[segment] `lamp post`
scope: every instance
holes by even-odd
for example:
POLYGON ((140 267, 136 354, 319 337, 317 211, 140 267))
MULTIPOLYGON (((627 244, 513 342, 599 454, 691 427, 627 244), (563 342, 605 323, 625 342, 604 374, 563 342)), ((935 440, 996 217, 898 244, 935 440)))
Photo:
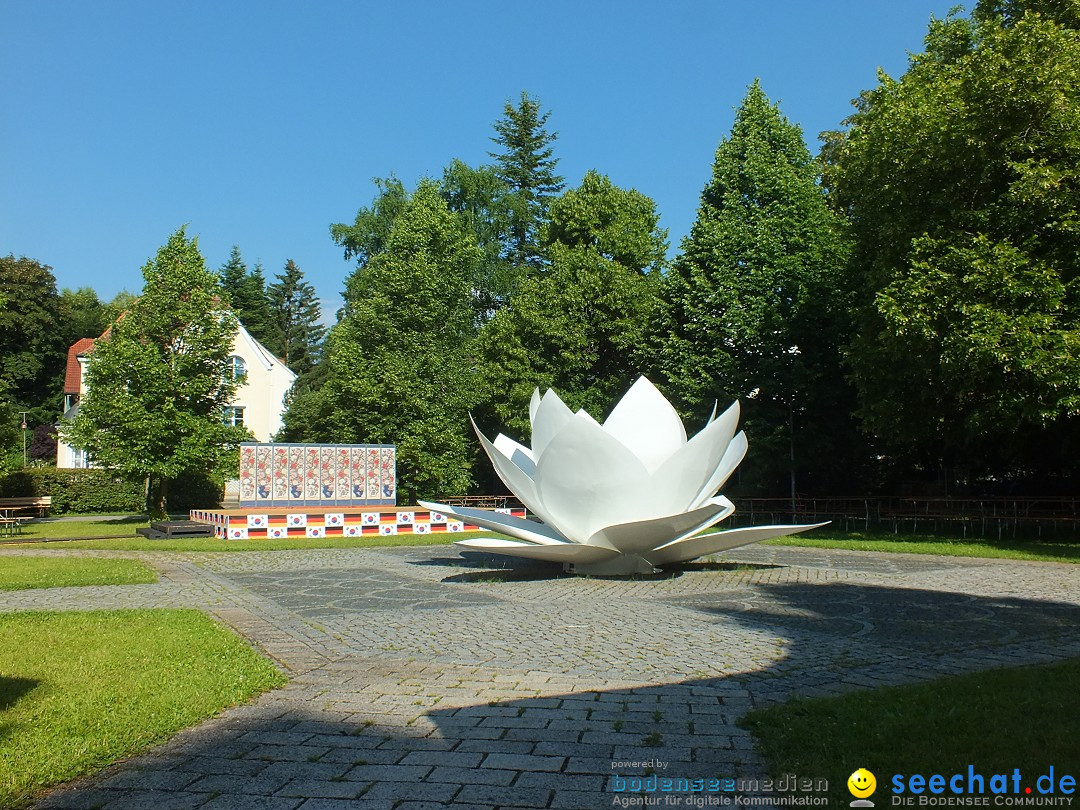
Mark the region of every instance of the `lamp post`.
POLYGON ((22 441, 23 459, 23 467, 27 467, 27 451, 26 440, 27 420, 26 422, 27 412, 21 412, 21 418, 22 441))

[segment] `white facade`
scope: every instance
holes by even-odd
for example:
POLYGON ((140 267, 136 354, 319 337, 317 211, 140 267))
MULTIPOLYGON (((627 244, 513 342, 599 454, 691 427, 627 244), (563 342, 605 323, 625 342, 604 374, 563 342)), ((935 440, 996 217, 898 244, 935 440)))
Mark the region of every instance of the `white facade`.
POLYGON ((247 427, 257 442, 269 442, 282 426, 282 415, 285 409, 285 399, 297 376, 240 325, 233 345, 231 370, 244 375, 244 381, 238 387, 232 402, 234 421, 247 427))
MULTIPOLYGON (((296 378, 294 373, 247 332, 242 325, 238 325, 230 357, 230 372, 242 379, 231 402, 231 409, 225 415, 232 423, 245 425, 257 442, 269 442, 282 426, 282 415, 285 409, 285 399, 296 378)), ((78 404, 85 390, 85 378, 92 341, 79 341, 69 354, 65 391, 65 419, 72 419, 77 412, 78 404), (80 352, 81 344, 87 349, 80 352)), ((61 431, 57 441, 57 468, 86 467, 90 465, 85 452, 66 443, 61 431)))

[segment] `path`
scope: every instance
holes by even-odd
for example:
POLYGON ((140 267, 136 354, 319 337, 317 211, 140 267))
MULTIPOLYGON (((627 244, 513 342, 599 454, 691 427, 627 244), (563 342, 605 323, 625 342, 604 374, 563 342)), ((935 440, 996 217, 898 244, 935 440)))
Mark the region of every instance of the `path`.
MULTIPOLYGON (((0 593, 0 610, 195 606, 207 610, 259 646, 292 676, 289 685, 182 733, 161 748, 48 795, 40 809, 340 810, 504 807, 611 808, 612 775, 642 774, 644 768, 615 764, 662 759, 661 775, 682 778, 763 775, 749 735, 735 724, 744 711, 795 695, 832 695, 856 688, 920 681, 948 674, 1080 655, 1080 576, 1075 565, 755 546, 730 553, 723 563, 691 565, 680 577, 631 581, 561 577, 552 568, 441 547, 208 554, 132 553, 160 570, 159 584, 0 593)), ((35 548, 1 553, 110 554, 35 548)))

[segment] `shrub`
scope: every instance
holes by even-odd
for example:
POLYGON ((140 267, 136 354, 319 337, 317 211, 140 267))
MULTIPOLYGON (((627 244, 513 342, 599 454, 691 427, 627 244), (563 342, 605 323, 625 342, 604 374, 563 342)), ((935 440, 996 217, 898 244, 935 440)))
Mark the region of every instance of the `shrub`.
POLYGON ((144 490, 142 484, 126 480, 114 473, 106 470, 90 469, 27 468, 0 476, 0 497, 17 497, 52 496, 51 514, 78 513, 137 512, 144 508, 144 490))

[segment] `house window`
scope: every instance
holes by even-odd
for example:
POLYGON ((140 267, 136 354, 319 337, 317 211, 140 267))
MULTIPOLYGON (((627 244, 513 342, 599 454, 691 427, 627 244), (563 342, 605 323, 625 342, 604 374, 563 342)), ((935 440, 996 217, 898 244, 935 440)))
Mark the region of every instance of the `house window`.
POLYGON ((247 372, 246 368, 246 364, 241 357, 234 355, 228 358, 228 369, 232 380, 242 383, 246 377, 247 372))
POLYGON ((245 426, 244 415, 245 408, 242 406, 228 406, 223 409, 223 421, 225 425, 232 426, 245 426))

